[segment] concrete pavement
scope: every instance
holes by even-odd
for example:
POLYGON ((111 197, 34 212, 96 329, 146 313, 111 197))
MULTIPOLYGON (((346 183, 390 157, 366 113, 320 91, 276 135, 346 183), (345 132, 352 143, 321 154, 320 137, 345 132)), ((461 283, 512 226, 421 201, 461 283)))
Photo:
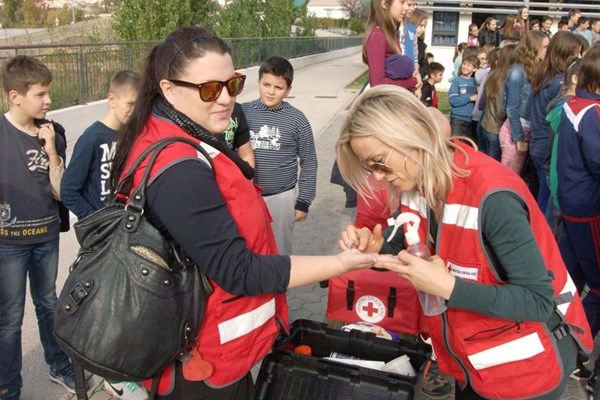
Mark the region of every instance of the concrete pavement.
MULTIPOLYGON (((298 225, 295 231, 294 254, 334 254, 337 250, 337 238, 342 228, 353 220, 354 209, 344 209, 345 198, 341 187, 329 183, 329 176, 335 155, 334 145, 347 112, 346 108, 356 95, 356 91, 344 88, 366 69, 361 61, 360 48, 354 54, 326 62, 310 65, 296 70, 293 86, 288 101, 306 114, 313 127, 319 162, 317 197, 310 209, 309 217, 306 222, 298 225)), ((35 400, 50 399, 65 400, 74 398, 59 386, 49 382, 38 335, 34 311, 29 297, 23 330, 24 363, 23 370, 24 385, 22 395, 22 400, 35 400)), ((325 315, 327 292, 316 284, 292 290, 288 293, 291 321, 302 318, 322 321, 325 315)), ((68 267, 79 248, 72 231, 61 235, 60 271, 57 284, 59 291, 68 273, 68 267)), ((572 380, 568 391, 561 399, 582 400, 586 398, 580 384, 572 380)), ((258 96, 255 82, 248 81, 244 93, 238 97, 238 101, 243 102, 254 99, 258 96)), ((104 400, 112 398, 102 390, 101 380, 95 377, 95 386, 90 394, 92 400, 104 400)), ((428 399, 422 392, 417 391, 416 400, 428 399)))

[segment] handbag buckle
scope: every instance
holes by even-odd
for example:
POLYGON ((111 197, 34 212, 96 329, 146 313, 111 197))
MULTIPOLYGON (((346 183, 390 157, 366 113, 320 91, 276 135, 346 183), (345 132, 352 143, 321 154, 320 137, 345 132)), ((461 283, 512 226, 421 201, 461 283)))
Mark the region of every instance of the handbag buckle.
POLYGON ((77 283, 74 288, 70 292, 70 297, 73 302, 76 306, 80 305, 83 300, 89 295, 90 291, 93 286, 93 281, 87 281, 83 283, 77 283))

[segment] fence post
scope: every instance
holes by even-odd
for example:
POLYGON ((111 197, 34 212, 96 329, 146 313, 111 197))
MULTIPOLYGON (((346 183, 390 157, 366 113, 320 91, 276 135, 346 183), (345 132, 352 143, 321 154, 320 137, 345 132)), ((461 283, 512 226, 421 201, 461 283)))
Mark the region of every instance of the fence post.
POLYGON ((78 62, 79 66, 78 70, 79 74, 79 84, 80 88, 79 95, 79 104, 85 104, 87 101, 88 92, 88 88, 86 76, 88 75, 86 73, 85 54, 82 47, 78 54, 78 62))

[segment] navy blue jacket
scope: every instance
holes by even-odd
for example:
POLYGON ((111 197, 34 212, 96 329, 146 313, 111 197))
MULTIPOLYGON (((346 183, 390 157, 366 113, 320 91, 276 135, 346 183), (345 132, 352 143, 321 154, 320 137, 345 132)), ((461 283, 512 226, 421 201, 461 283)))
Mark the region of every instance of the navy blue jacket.
POLYGON ((549 114, 548 106, 552 100, 556 98, 560 93, 564 81, 563 74, 558 74, 549 81, 544 83, 544 85, 537 94, 533 94, 530 101, 531 140, 529 147, 530 155, 537 159, 544 159, 549 157, 551 150, 549 146, 551 128, 545 118, 549 114))
POLYGON ((557 195, 562 212, 565 219, 578 218, 578 222, 589 222, 585 218, 600 218, 600 95, 580 90, 577 90, 575 96, 565 103, 559 131, 557 154, 557 174, 558 180, 557 195))
POLYGON ((102 123, 97 121, 85 130, 77 142, 70 162, 63 176, 61 184, 61 199, 64 205, 80 219, 103 207, 110 198, 110 174, 116 147, 114 140, 116 132, 102 123))

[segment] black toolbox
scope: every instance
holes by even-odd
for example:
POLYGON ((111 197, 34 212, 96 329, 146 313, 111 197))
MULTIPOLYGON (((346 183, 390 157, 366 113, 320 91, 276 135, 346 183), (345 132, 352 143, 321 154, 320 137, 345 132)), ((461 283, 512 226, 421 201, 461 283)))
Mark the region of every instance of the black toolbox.
POLYGON ((291 327, 290 335, 281 338, 276 342, 273 352, 263 360, 257 381, 255 400, 345 400, 349 399, 388 400, 409 400, 414 398, 414 387, 418 378, 340 363, 333 361, 321 359, 335 352, 363 359, 387 362, 407 354, 415 371, 419 372, 426 361, 431 349, 427 344, 405 340, 393 341, 379 338, 373 333, 354 330, 347 332, 332 328, 323 323, 307 320, 296 320, 291 327), (311 356, 294 353, 294 349, 300 345, 311 346, 311 356))

